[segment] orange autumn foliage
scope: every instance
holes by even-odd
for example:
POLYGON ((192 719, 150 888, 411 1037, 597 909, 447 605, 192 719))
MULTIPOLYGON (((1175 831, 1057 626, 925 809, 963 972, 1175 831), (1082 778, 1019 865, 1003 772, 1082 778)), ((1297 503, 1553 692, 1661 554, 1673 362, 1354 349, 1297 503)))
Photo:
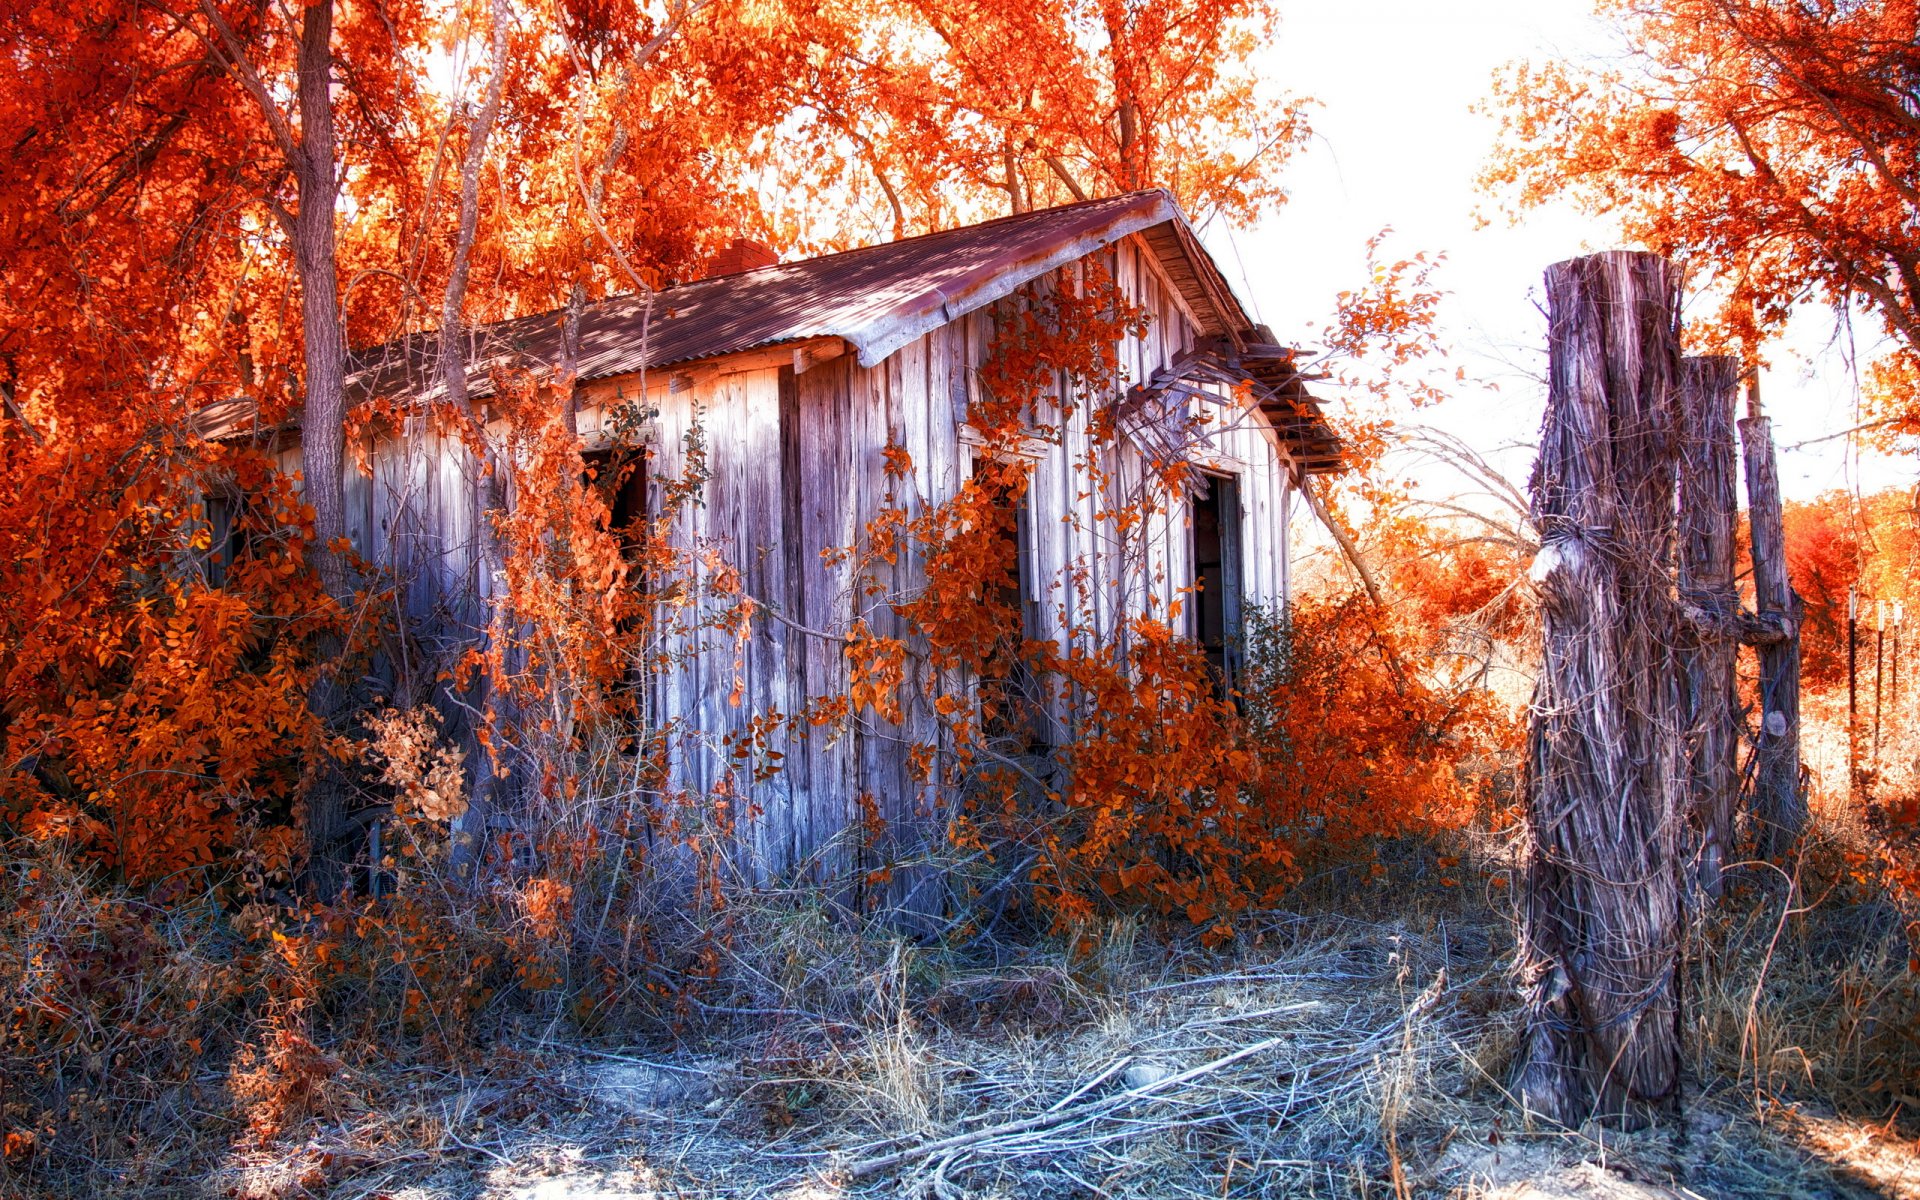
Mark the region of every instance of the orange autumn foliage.
POLYGON ((1015 448, 1034 439, 1056 442, 1081 408, 1089 412, 1090 447, 1075 468, 1106 501, 1095 519, 1119 545, 1138 546, 1188 477, 1186 462, 1168 463, 1132 492, 1114 486, 1107 459, 1118 433, 1110 400, 1120 379, 1112 347, 1146 327, 1098 270, 1032 289, 1001 306, 975 418, 988 450, 955 500, 903 525, 928 563, 926 586, 898 608, 941 664, 975 683, 979 707, 963 692, 934 697, 958 735, 944 763, 956 839, 1027 856, 1037 902, 1056 925, 1074 925, 1110 905, 1148 908, 1226 936, 1236 913, 1276 903, 1311 861, 1351 854, 1373 837, 1444 827, 1465 819, 1477 789, 1462 764, 1498 735, 1499 715, 1478 692, 1427 660, 1431 650, 1362 598, 1303 604, 1294 613, 1248 613, 1246 665, 1229 688, 1196 644, 1173 632, 1180 613, 1138 612, 1110 633, 1074 625, 1064 607, 1065 636, 1056 642, 1028 639, 1012 554, 1014 514, 1025 496, 1032 463, 1015 448))
POLYGON ((299 851, 286 826, 299 795, 307 756, 320 750, 320 735, 305 706, 314 638, 341 616, 305 571, 303 526, 309 521, 290 485, 257 456, 243 453, 201 457, 165 439, 146 439, 113 455, 35 447, 16 439, 0 445, 0 748, 10 769, 0 777, 0 821, 36 838, 58 840, 134 883, 149 884, 206 868, 243 851, 254 877, 284 887, 299 851), (174 472, 197 461, 198 469, 247 495, 215 546, 204 505, 177 484, 174 472), (208 559, 220 560, 221 584, 211 587, 205 574, 208 559))
MULTIPOLYGON (((1920 229, 1912 219, 1920 176, 1920 128, 1913 116, 1913 83, 1920 70, 1920 10, 1909 0, 1655 0, 1604 0, 1599 11, 1623 33, 1628 53, 1615 63, 1590 69, 1559 62, 1515 64, 1496 88, 1504 136, 1485 178, 1524 206, 1567 198, 1619 219, 1627 238, 1703 274, 1724 301, 1713 339, 1752 358, 1762 337, 1778 329, 1795 307, 1811 301, 1869 312, 1892 342, 1883 382, 1910 380, 1920 345, 1920 229)), ((1920 410, 1909 387, 1877 388, 1882 414, 1897 432, 1920 431, 1920 410)))
POLYGON ((823 173, 810 173, 799 181, 812 196, 831 191, 860 195, 874 225, 896 237, 995 210, 1021 212, 1067 201, 1155 186, 1169 187, 1191 215, 1250 219, 1284 199, 1278 172, 1309 135, 1305 102, 1276 93, 1250 66, 1253 52, 1276 33, 1277 11, 1268 0, 1165 0, 1150 5, 1084 0, 1008 3, 1003 0, 891 0, 866 10, 888 30, 881 51, 829 59, 808 78, 811 120, 847 140, 857 152, 823 173))
POLYGON ((1858 498, 1846 492, 1830 492, 1811 501, 1788 503, 1783 511, 1789 574, 1806 607, 1802 635, 1802 677, 1805 688, 1816 693, 1844 690, 1847 680, 1847 623, 1850 600, 1857 602, 1860 627, 1870 637, 1878 619, 1891 613, 1878 605, 1899 602, 1920 617, 1920 595, 1912 587, 1914 569, 1920 566, 1920 526, 1916 525, 1913 496, 1901 491, 1887 491, 1858 498))
MULTIPOLYGON (((1784 508, 1786 551, 1793 585, 1805 604, 1801 634, 1804 731, 1811 747, 1812 791, 1859 821, 1864 838, 1842 835, 1840 848, 1855 882, 1889 890, 1910 918, 1920 910, 1920 739, 1920 721, 1915 717, 1916 616, 1920 616, 1920 593, 1913 585, 1920 558, 1920 512, 1911 493, 1893 489, 1862 495, 1837 490, 1784 508), (1856 614, 1852 660, 1849 655, 1849 605, 1856 614)), ((1908 942, 1920 950, 1920 922, 1907 926, 1908 942)))

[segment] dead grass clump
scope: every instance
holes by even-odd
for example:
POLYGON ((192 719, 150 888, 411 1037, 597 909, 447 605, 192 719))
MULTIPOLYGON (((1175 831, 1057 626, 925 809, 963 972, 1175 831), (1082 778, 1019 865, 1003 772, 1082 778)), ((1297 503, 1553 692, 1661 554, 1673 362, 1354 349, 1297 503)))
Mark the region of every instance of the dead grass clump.
POLYGON ((0 855, 0 1185, 36 1195, 162 1194, 189 1190, 236 1142, 296 1138, 318 1119, 338 1120, 380 1088, 373 1080, 414 1062, 458 1063, 537 993, 514 967, 539 962, 540 920, 513 890, 456 889, 444 875, 444 822, 395 849, 380 896, 359 896, 332 906, 297 908, 258 902, 242 881, 204 882, 213 872, 183 876, 141 892, 115 882, 102 868, 76 864, 57 844, 13 842, 0 855))
POLYGON ((1703 932, 1691 990, 1698 1074, 1704 1079, 1738 1080, 1758 1106, 1785 1096, 1820 1100, 1843 1112, 1882 1119, 1920 1120, 1920 1004, 1920 978, 1911 969, 1907 919, 1892 897, 1850 866, 1844 847, 1824 839, 1808 846, 1796 880, 1763 875, 1762 883, 1730 898, 1703 932))
MULTIPOLYGON (((850 1020, 781 1019, 778 1037, 743 1061, 740 1104, 759 1117, 734 1132, 776 1138, 784 1163, 842 1175, 859 1185, 896 1175, 909 1192, 936 1195, 1220 1195, 1224 1179, 1234 1195, 1290 1195, 1409 1183, 1474 1087, 1465 1053, 1475 1040, 1460 1011, 1461 978, 1449 972, 1446 940, 1396 925, 1272 914, 1252 920, 1237 961, 1132 922, 1017 947, 980 945, 932 956, 903 946, 867 977, 870 1007, 850 1020), (1028 993, 1043 997, 1050 1010, 1041 1017, 1014 1006, 1028 993), (941 961, 916 970, 919 956, 941 961)), ((1461 962, 1468 986, 1484 985, 1490 964, 1461 962)))
POLYGON ((30 1194, 97 1194, 125 1188, 156 1188, 193 1177, 233 1123, 222 1111, 222 1080, 207 1065, 224 1059, 246 1019, 251 998, 243 958, 217 907, 208 898, 184 896, 163 907, 98 883, 57 849, 10 847, 0 862, 0 1131, 6 1150, 0 1180, 30 1194))

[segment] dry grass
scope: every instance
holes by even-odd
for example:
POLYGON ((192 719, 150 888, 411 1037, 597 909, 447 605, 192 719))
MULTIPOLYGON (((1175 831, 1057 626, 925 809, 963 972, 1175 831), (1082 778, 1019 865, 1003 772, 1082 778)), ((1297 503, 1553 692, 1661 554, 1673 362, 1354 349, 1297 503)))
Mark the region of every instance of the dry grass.
MULTIPOLYGON (((218 976, 236 943, 209 924, 154 937, 127 994, 97 1017, 105 1062, 10 1040, 0 1058, 10 1096, 61 1103, 59 1138, 0 1171, 0 1193, 18 1195, 553 1197, 599 1194, 689 1197, 1135 1197, 1653 1195, 1918 1195, 1907 1128, 1914 1020, 1899 921, 1863 887, 1833 888, 1817 903, 1759 890, 1733 900, 1689 978, 1696 1077, 1686 1121, 1638 1134, 1517 1129, 1500 1087, 1517 1037, 1517 1008, 1505 977, 1511 944, 1492 851, 1442 873, 1430 848, 1392 848, 1385 879, 1336 871, 1302 890, 1298 911, 1260 916, 1226 952, 1129 918, 1062 939, 1010 934, 945 946, 837 913, 807 894, 737 896, 719 958, 698 990, 579 1025, 549 996, 493 1005, 478 1015, 458 1055, 427 1055, 412 1041, 313 1031, 323 1064, 303 1110, 266 1142, 248 1131, 238 1050, 259 1045, 259 1008, 228 998, 161 1039, 107 1027, 142 1005, 160 1012, 218 976)), ((4 935, 40 954, 109 953, 117 919, 77 912, 60 891, 70 944, 33 943, 18 924, 4 935)), ((8 976, 14 1005, 30 972, 8 976)))
POLYGON ((230 1163, 226 1187, 264 1195, 303 1170, 359 1197, 394 1191, 404 1179, 443 1195, 535 1193, 545 1179, 554 1195, 632 1184, 637 1161, 660 1194, 694 1196, 837 1194, 1221 1196, 1366 1192, 1418 1171, 1397 1156, 1429 1143, 1476 1086, 1458 1043, 1482 1019, 1461 1002, 1489 985, 1452 928, 1273 914, 1237 963, 1149 937, 1129 922, 1101 932, 1092 953, 1070 954, 1060 945, 991 962, 952 960, 893 939, 840 999, 851 1005, 864 992, 859 1020, 818 1020, 788 1005, 780 1018, 742 1018, 667 1050, 543 1044, 508 1072, 408 1084, 414 1114, 385 1114, 414 1133, 398 1142, 369 1122, 338 1125, 331 1159, 254 1150, 230 1163), (434 1170, 458 1159, 469 1173, 434 1183, 434 1170), (403 1143, 429 1158, 394 1160, 403 1143))

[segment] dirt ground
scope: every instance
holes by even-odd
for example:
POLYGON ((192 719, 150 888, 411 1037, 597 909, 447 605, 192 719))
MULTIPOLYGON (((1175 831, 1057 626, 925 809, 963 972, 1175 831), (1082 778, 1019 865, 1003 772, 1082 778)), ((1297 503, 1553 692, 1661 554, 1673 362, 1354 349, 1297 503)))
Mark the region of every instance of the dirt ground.
POLYGON ((233 1151, 198 1191, 237 1199, 308 1195, 407 1200, 751 1197, 784 1200, 900 1195, 930 1198, 1416 1196, 1549 1200, 1748 1196, 1920 1197, 1920 1160, 1902 1096, 1872 1114, 1847 1113, 1702 1059, 1680 1120, 1641 1133, 1523 1129, 1500 1084, 1517 1035, 1517 1013, 1505 969, 1511 941, 1497 913, 1456 910, 1378 921, 1343 915, 1273 914, 1229 958, 1153 941, 1135 926, 1108 930, 1092 952, 955 964, 901 942, 874 951, 859 982, 869 995, 858 1020, 830 1019, 802 1007, 745 1011, 697 1036, 652 1045, 588 1044, 533 1026, 506 1033, 464 1075, 425 1070, 349 1081, 298 1137, 233 1151))

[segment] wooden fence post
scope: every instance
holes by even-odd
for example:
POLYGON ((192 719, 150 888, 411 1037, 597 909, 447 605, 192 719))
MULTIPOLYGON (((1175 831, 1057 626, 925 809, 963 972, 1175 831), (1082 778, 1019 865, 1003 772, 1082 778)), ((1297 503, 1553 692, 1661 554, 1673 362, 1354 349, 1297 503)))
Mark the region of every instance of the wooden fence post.
POLYGON ((1735 524, 1738 514, 1734 428, 1738 398, 1739 361, 1731 356, 1684 358, 1681 368, 1681 418, 1684 428, 1679 483, 1678 588, 1684 610, 1691 616, 1691 636, 1682 642, 1690 807, 1699 840, 1694 883, 1709 899, 1720 897, 1722 872, 1733 851, 1738 792, 1739 703, 1736 681, 1741 605, 1735 582, 1735 524))
POLYGON ((1756 606, 1762 617, 1784 622, 1786 637, 1759 645, 1761 710, 1757 743, 1757 769, 1753 807, 1759 852, 1768 858, 1783 855, 1799 840, 1807 821, 1807 806, 1800 778, 1800 724, 1799 701, 1801 600, 1790 587, 1785 552, 1783 519, 1774 448, 1769 419, 1756 414, 1739 421, 1747 487, 1756 606))
POLYGON ((1679 616, 1673 592, 1678 353, 1676 283, 1668 264, 1654 255, 1612 252, 1558 263, 1547 271, 1550 351, 1548 405, 1530 491, 1541 547, 1531 572, 1539 593, 1544 646, 1533 714, 1527 813, 1530 846, 1524 902, 1523 959, 1529 990, 1529 1027, 1516 1090, 1528 1110, 1572 1126, 1591 1116, 1630 1120, 1675 1105, 1680 1071, 1676 970, 1683 928, 1679 850, 1686 813, 1686 768, 1680 751, 1679 616))

